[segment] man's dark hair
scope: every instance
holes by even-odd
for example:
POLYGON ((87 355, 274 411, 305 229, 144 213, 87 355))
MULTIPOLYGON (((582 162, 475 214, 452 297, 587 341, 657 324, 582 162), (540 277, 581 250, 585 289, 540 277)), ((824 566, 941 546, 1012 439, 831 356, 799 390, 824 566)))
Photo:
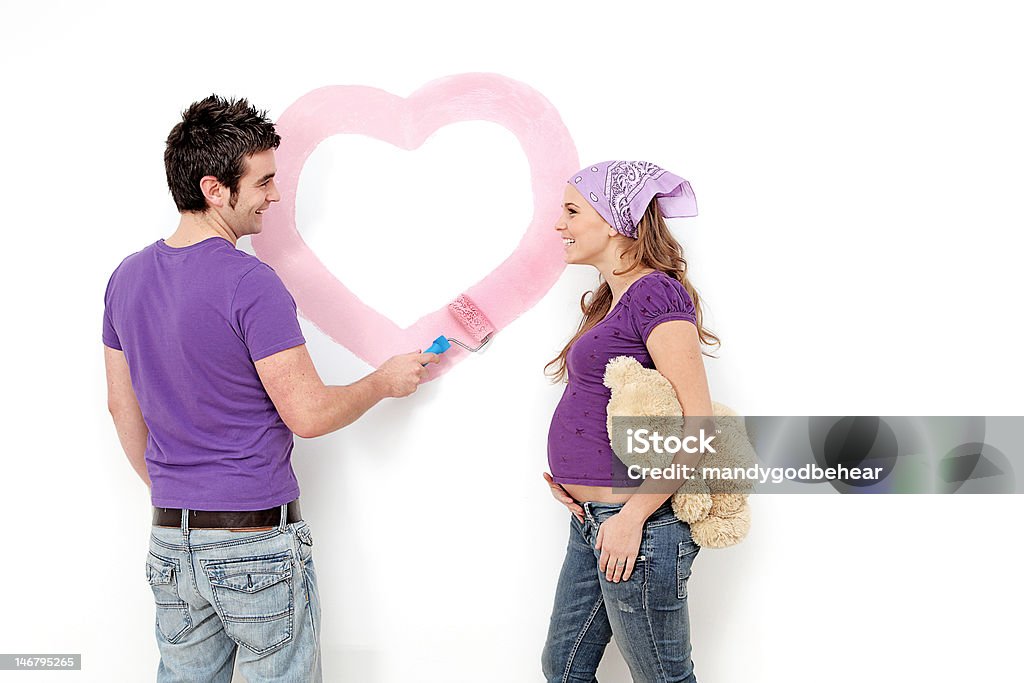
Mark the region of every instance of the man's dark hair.
POLYGON ((258 111, 244 99, 225 99, 214 94, 189 106, 182 114, 182 121, 174 126, 167 138, 164 159, 168 186, 179 212, 202 212, 208 207, 199 182, 205 176, 213 176, 231 191, 230 206, 235 207, 239 180, 246 170, 246 156, 279 147, 280 137, 264 111, 258 111))

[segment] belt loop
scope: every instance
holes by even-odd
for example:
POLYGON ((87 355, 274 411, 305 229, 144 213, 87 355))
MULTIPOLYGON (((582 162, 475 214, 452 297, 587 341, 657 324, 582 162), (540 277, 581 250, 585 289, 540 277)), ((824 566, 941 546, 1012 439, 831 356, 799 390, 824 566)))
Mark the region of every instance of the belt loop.
POLYGON ((287 517, 288 503, 283 504, 279 507, 280 511, 280 518, 279 529, 282 533, 286 530, 287 524, 287 517))
POLYGON ((181 524, 180 524, 183 536, 183 538, 187 540, 189 532, 189 525, 188 518, 189 510, 183 507, 181 517, 181 524))

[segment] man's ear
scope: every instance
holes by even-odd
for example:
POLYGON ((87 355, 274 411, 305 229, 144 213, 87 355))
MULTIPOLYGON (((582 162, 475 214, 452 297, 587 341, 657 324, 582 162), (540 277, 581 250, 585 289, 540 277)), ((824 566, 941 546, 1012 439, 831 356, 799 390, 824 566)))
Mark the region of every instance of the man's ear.
POLYGON ((230 198, 230 191, 214 176, 209 175, 203 177, 200 181, 200 188, 209 206, 214 207, 223 207, 227 205, 230 198))

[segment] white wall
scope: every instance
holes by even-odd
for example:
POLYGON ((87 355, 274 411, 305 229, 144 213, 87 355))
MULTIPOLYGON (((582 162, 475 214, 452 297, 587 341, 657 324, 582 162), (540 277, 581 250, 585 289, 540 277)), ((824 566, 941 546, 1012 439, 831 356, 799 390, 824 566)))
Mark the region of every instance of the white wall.
MULTIPOLYGON (((365 84, 405 96, 437 77, 472 71, 494 72, 528 83, 557 106, 583 161, 646 157, 691 180, 702 215, 672 223, 684 243, 710 326, 724 339, 720 360, 707 361, 714 398, 750 415, 1021 415, 1021 328, 1017 315, 1022 155, 1019 25, 1009 3, 853 3, 513 3, 324 4, 318 9, 286 9, 282 3, 34 3, 6 8, 2 31, 4 244, 6 466, 0 484, 6 532, 0 575, 0 652, 84 653, 81 673, 33 674, 33 681, 152 681, 157 661, 151 595, 142 573, 148 533, 149 496, 122 454, 106 408, 100 333, 103 287, 121 257, 171 233, 177 218, 162 175, 162 142, 184 105, 211 92, 246 96, 276 117, 300 95, 326 84, 365 84)), ((543 301, 498 335, 487 355, 469 359, 409 400, 386 402, 343 432, 296 444, 294 463, 313 533, 323 601, 325 676, 327 681, 536 681, 567 519, 542 482, 547 423, 560 393, 540 373, 576 325, 578 295, 593 282, 592 271, 570 267, 543 301)), ((841 496, 757 497, 752 535, 737 549, 701 552, 689 589, 697 674, 704 681, 1008 680, 1022 598, 1016 567, 1022 497, 841 496)), ((430 177, 439 198, 415 208, 401 189, 349 174, 338 162, 379 164, 383 154, 407 173, 429 157, 460 160, 467 177, 498 162, 523 167, 508 134, 492 125, 442 131, 418 153, 401 153, 362 139, 325 143, 299 193, 310 198, 308 239, 333 267, 355 275, 366 267, 340 254, 345 245, 368 255, 384 286, 380 306, 415 310, 424 277, 460 292, 480 266, 500 259, 508 239, 473 239, 497 223, 512 232, 531 202, 525 182, 512 179, 510 200, 463 188, 461 176, 430 177), (455 249, 440 250, 431 237, 447 227, 463 238, 455 249), (396 258, 416 272, 404 281, 387 275, 396 258), (331 191, 331 176, 353 180, 344 193, 331 191)), ((346 384, 370 369, 303 320, 311 353, 325 381, 346 384)), ((610 649, 601 681, 629 680, 620 656, 610 649)))

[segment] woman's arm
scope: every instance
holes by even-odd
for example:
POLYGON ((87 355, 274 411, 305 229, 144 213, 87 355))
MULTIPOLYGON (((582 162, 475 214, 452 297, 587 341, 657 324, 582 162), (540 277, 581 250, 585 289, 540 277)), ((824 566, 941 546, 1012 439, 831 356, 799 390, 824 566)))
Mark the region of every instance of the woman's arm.
MULTIPOLYGON (((648 336, 647 347, 658 371, 670 381, 685 416, 696 417, 713 417, 713 408, 696 326, 686 321, 669 321, 656 326, 648 336)), ((664 482, 651 479, 640 486, 624 508, 632 514, 641 515, 644 520, 675 492, 665 490, 664 482)), ((700 459, 700 453, 689 454, 681 451, 673 463, 695 466, 700 459)), ((686 427, 687 433, 702 426, 692 421, 686 427)))
POLYGON ((656 367, 671 383, 685 415, 702 416, 712 416, 712 403, 696 326, 687 321, 669 321, 656 326, 647 339, 647 347, 656 367))
MULTIPOLYGON (((671 382, 685 416, 712 416, 712 404, 696 326, 687 321, 678 320, 661 323, 650 332, 646 344, 655 366, 671 382)), ((601 525, 596 545, 602 552, 599 565, 609 581, 627 580, 633 568, 642 533, 643 524, 675 491, 665 487, 665 481, 648 479, 636 491, 619 512, 601 525), (615 562, 626 557, 626 564, 617 566, 615 562)), ((680 451, 674 460, 675 464, 695 467, 700 458, 700 453, 691 454, 680 451)), ((687 424, 687 432, 693 425, 687 424)))

